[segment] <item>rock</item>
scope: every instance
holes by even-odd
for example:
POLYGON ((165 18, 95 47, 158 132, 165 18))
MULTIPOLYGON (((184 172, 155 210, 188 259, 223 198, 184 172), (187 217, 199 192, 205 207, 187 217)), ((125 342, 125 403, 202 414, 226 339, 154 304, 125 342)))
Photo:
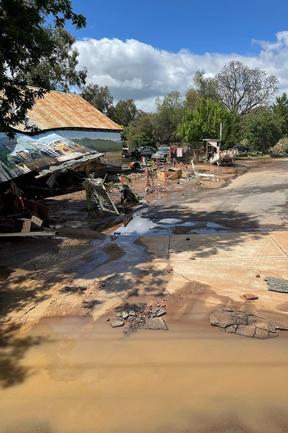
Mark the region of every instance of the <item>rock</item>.
POLYGON ((129 316, 129 314, 125 311, 122 312, 122 317, 124 320, 128 318, 129 316))
POLYGON ((125 322, 122 320, 114 320, 110 322, 110 323, 112 327, 113 328, 117 327, 121 327, 123 326, 125 322))
POLYGON ((279 278, 271 277, 267 277, 265 280, 268 284, 269 285, 268 290, 270 291, 274 291, 282 293, 288 293, 288 280, 279 278))
POLYGON ((118 312, 117 314, 116 312, 116 317, 118 318, 122 318, 122 314, 118 312))
POLYGON ((259 273, 258 275, 257 273, 256 278, 260 278, 261 277, 259 273))
POLYGON ((251 301, 259 299, 260 298, 256 295, 252 293, 246 293, 242 295, 241 298, 242 299, 243 299, 247 301, 251 301))
POLYGON ((249 313, 238 311, 233 311, 217 310, 211 314, 209 318, 211 325, 216 326, 224 328, 227 333, 235 333, 238 335, 263 339, 275 337, 279 335, 278 331, 281 326, 275 323, 267 321, 261 318, 249 313))
POLYGON ((240 325, 237 327, 236 334, 248 337, 254 337, 256 332, 256 329, 254 325, 240 325))
POLYGON ((107 318, 106 321, 109 322, 110 320, 110 318, 107 318))
POLYGON ((135 311, 131 310, 129 312, 129 316, 136 316, 136 315, 135 311))
POLYGON ((157 317, 153 318, 147 318, 143 327, 144 329, 157 330, 168 330, 167 324, 166 323, 164 319, 160 317, 157 317))

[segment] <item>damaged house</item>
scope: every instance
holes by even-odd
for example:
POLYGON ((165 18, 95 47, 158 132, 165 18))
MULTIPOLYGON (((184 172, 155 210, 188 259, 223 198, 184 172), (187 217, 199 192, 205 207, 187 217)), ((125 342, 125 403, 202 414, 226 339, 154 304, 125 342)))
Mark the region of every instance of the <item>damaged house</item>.
POLYGON ((92 173, 98 176, 104 175, 107 170, 118 171, 122 164, 122 158, 121 127, 114 122, 86 101, 79 95, 55 91, 51 91, 37 101, 33 108, 28 113, 29 130, 23 124, 14 129, 15 134, 12 139, 5 133, 0 133, 0 214, 5 215, 15 212, 15 202, 11 204, 11 197, 17 195, 17 190, 24 192, 26 197, 30 198, 47 195, 75 184, 75 178, 81 179, 92 173))

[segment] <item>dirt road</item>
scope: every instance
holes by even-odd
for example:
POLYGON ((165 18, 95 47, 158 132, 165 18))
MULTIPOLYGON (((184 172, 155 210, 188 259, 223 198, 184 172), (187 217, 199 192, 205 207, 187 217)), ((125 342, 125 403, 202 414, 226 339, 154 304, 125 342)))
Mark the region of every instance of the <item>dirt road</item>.
POLYGON ((94 240, 72 239, 57 239, 48 243, 31 240, 26 246, 27 261, 21 263, 22 253, 13 241, 1 247, 1 264, 11 267, 1 290, 1 318, 7 323, 2 335, 0 358, 0 433, 80 433, 164 433, 280 433, 288 430, 287 405, 288 392, 283 383, 288 372, 287 357, 287 333, 282 332, 278 338, 267 340, 249 339, 209 326, 209 313, 230 303, 266 318, 288 323, 288 295, 267 291, 266 276, 288 279, 288 240, 287 221, 288 183, 287 179, 288 161, 280 160, 256 166, 223 189, 201 191, 189 190, 189 186, 165 200, 157 201, 139 207, 129 225, 117 229, 117 234, 96 236, 94 240), (106 320, 115 316, 115 308, 125 304, 126 310, 139 303, 152 304, 160 301, 166 305, 168 331, 139 331, 131 334, 123 333, 123 328, 113 329, 106 320), (246 291, 256 294, 259 299, 246 303, 241 297, 246 291), (21 333, 13 328, 21 325, 21 333))

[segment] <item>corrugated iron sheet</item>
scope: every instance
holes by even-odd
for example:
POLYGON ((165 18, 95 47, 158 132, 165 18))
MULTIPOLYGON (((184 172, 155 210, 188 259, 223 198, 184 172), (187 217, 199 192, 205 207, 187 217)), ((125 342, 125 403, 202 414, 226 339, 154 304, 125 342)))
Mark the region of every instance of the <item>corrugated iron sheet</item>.
MULTIPOLYGON (((43 98, 37 100, 33 108, 29 111, 28 115, 29 123, 34 126, 43 131, 52 129, 71 128, 82 128, 117 131, 121 131, 122 128, 90 104, 79 95, 75 94, 53 91, 45 94, 43 98)), ((24 131, 25 129, 24 125, 19 125, 15 128, 20 131, 24 131)))
POLYGON ((39 172, 51 166, 57 166, 69 161, 81 160, 83 156, 94 159, 99 158, 104 154, 97 152, 75 143, 56 134, 50 134, 43 138, 37 139, 21 134, 16 134, 15 138, 10 140, 3 134, 0 138, 0 183, 8 181, 30 172, 39 172))

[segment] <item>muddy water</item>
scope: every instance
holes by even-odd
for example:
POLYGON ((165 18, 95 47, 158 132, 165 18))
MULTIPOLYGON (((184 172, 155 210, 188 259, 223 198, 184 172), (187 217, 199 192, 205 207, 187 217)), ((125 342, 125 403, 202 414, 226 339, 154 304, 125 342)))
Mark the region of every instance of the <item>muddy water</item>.
POLYGON ((112 329, 105 323, 97 325, 86 320, 66 319, 45 319, 33 330, 33 336, 41 336, 45 338, 41 344, 29 349, 20 363, 26 372, 22 382, 1 390, 0 411, 0 433, 163 433, 239 433, 244 432, 269 433, 288 432, 287 398, 288 351, 287 338, 282 338, 266 341, 257 341, 231 335, 227 336, 217 329, 190 329, 186 326, 172 326, 169 331, 140 331, 125 338, 121 329, 112 329))

